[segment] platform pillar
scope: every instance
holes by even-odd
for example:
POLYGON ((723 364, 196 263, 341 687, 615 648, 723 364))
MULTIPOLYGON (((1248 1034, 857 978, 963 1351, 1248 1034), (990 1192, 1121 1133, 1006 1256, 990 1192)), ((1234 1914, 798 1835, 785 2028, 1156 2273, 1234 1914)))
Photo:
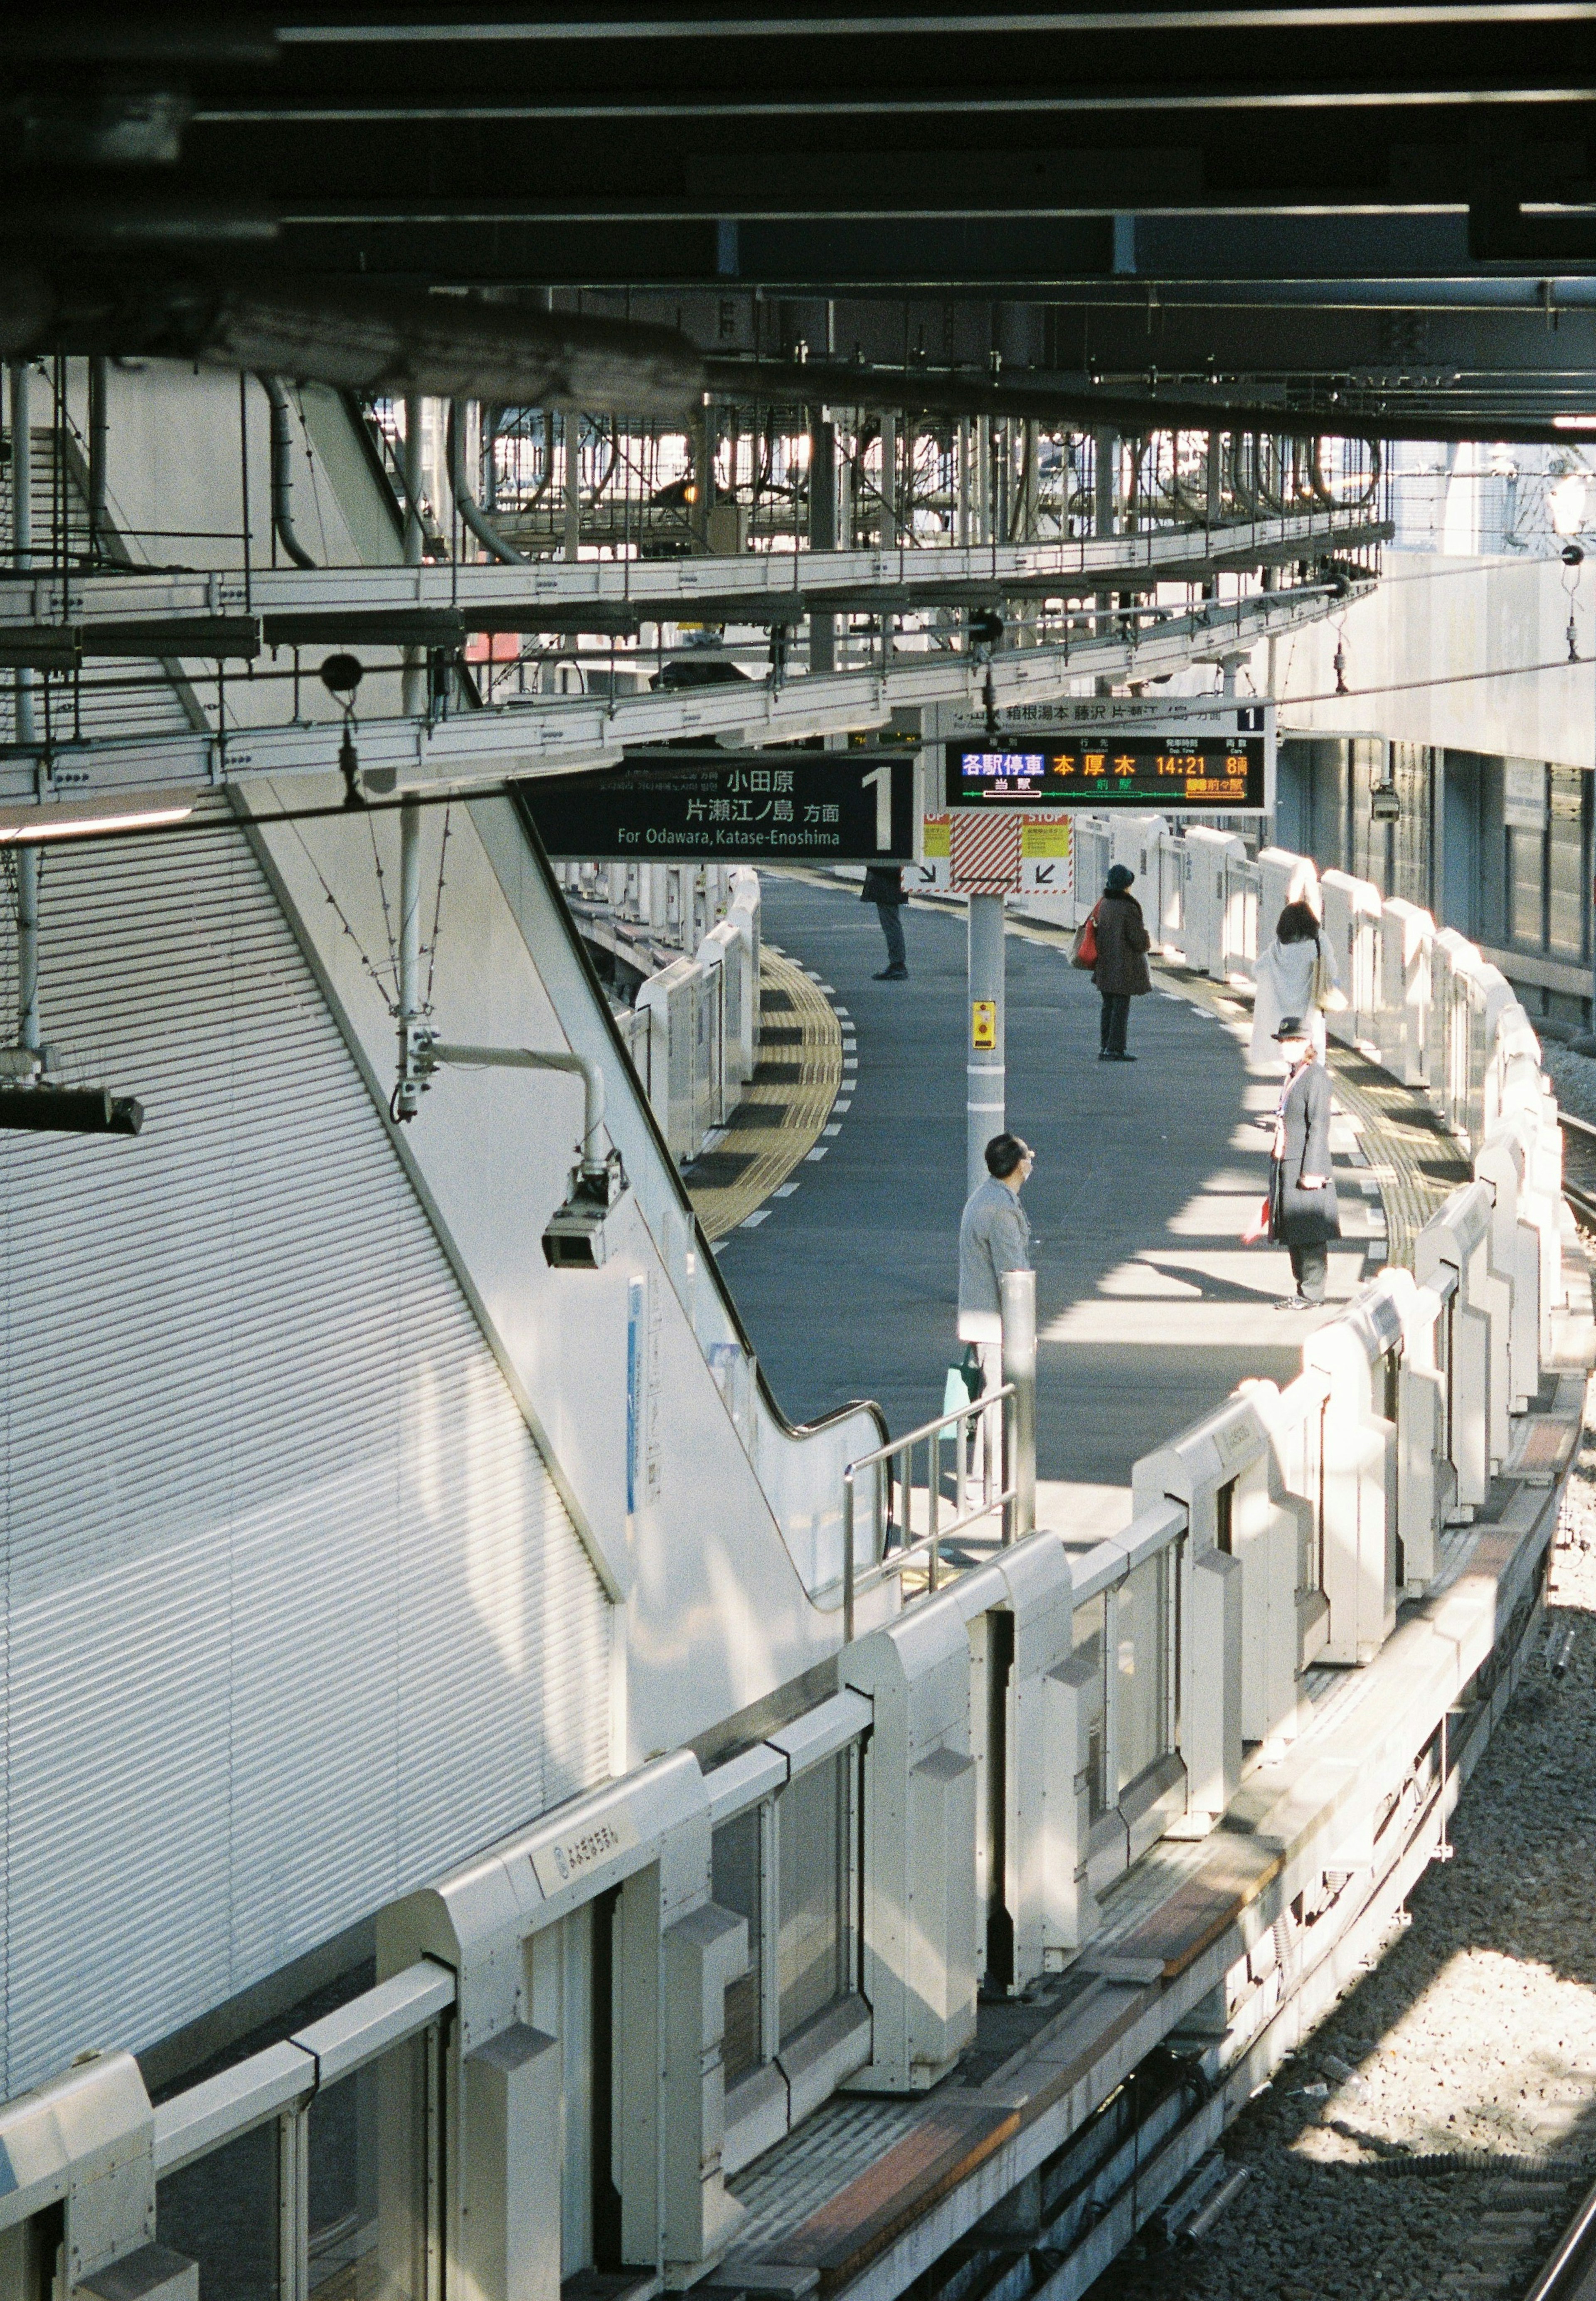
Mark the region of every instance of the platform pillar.
POLYGON ((986 1143, 1005 1128, 1006 1076, 1004 896, 1000 893, 972 893, 969 897, 968 950, 969 1025, 967 1063, 967 1190, 973 1190, 987 1176, 984 1156, 986 1143))

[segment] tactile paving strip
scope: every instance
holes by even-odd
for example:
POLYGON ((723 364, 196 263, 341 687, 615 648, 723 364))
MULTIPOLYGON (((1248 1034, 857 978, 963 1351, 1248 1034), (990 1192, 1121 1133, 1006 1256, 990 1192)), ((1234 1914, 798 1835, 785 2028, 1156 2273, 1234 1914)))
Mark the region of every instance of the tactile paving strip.
POLYGON ((798 2129, 726 2184, 729 2190, 748 2210, 748 2219, 736 2232, 736 2253, 752 2261, 831 2197, 853 2175, 881 2155, 924 2115, 924 2098, 839 2095, 809 2117, 798 2129))
POLYGON ((791 1176, 820 1138, 842 1081, 842 1028, 827 999, 799 966, 767 943, 761 953, 761 1015, 781 1017, 773 1031, 762 1031, 762 1060, 738 1109, 731 1139, 712 1141, 684 1177, 701 1226, 712 1243, 736 1228, 791 1176), (766 1062, 763 1051, 775 1039, 780 1055, 766 1062))

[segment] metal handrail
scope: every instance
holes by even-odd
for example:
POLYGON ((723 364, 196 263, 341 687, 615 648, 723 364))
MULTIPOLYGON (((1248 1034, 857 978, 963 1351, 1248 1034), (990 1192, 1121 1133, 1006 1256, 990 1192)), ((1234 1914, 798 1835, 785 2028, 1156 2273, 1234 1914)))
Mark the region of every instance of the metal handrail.
POLYGON ((1019 1494, 1015 1422, 1018 1387, 1010 1382, 847 1464, 843 1475, 843 1631, 845 1644, 854 1637, 856 1594, 860 1588, 869 1588, 924 1558, 928 1564, 928 1594, 939 1586, 941 1544, 978 1521, 1000 1512, 1000 1541, 1007 1547, 1014 1539, 1015 1503, 1019 1494), (983 1475, 981 1503, 945 1526, 940 1523, 940 1446, 951 1433, 957 1450, 955 1476, 962 1490, 965 1446, 992 1410, 1000 1409, 1002 1444, 999 1492, 991 1493, 990 1468, 983 1475), (887 1463, 887 1520, 882 1524, 880 1479, 873 1490, 873 1553, 880 1550, 862 1576, 856 1565, 856 1481, 860 1474, 887 1463), (927 1446, 927 1488, 931 1521, 930 1532, 909 1540, 913 1491, 913 1449, 921 1444, 927 1446), (893 1528, 891 1462, 904 1457, 904 1471, 898 1482, 904 1496, 902 1547, 890 1552, 888 1546, 893 1528))

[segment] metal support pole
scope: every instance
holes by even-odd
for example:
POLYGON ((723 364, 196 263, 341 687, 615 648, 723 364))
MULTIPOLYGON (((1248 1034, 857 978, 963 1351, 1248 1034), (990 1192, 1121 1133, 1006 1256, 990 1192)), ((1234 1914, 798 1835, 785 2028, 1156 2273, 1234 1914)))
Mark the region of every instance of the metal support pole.
POLYGON ((16 863, 16 914, 18 982, 18 1045, 37 1054, 40 1049, 38 996, 38 898, 41 856, 37 843, 19 846, 16 863))
POLYGON ((564 464, 564 541, 563 556, 567 562, 574 562, 580 558, 581 506, 581 414, 575 409, 567 409, 563 419, 564 464))
MULTIPOLYGON (((38 846, 26 843, 18 849, 16 870, 16 914, 18 985, 18 1045, 37 1053, 40 1046, 38 1008, 38 895, 41 857, 38 846)), ((12 458, 13 560, 17 570, 28 570, 32 564, 30 367, 21 362, 9 370, 12 458)), ((31 668, 23 666, 15 674, 15 735, 19 745, 31 744, 36 738, 31 668)))
MULTIPOLYGON (((32 511, 30 364, 20 362, 9 369, 11 409, 13 564, 20 571, 32 568, 32 511)), ((15 734, 19 745, 29 745, 36 740, 32 669, 23 666, 15 673, 15 734)))
POLYGON ((97 565, 104 554, 107 522, 108 359, 102 356, 88 359, 88 415, 89 546, 91 561, 97 565))
POLYGON ((971 541, 971 480, 972 428, 969 419, 960 419, 957 436, 956 473, 957 504, 957 542, 961 547, 968 547, 971 541))
POLYGON ((979 546, 993 540, 992 511, 992 461, 990 418, 984 414, 977 417, 974 424, 973 523, 973 542, 979 546))
MULTIPOLYGON (((809 544, 812 551, 835 551, 837 545, 836 431, 828 410, 818 410, 811 420, 809 479, 809 544)), ((809 667, 812 674, 830 673, 836 668, 836 623, 834 615, 810 615, 809 667)))
POLYGON ((395 1116, 404 1120, 414 1117, 420 1102, 414 1059, 414 1032, 421 1017, 420 969, 421 874, 420 870, 421 807, 413 797, 403 799, 400 816, 398 1065, 398 1084, 395 1106, 395 1116))
POLYGON ((1222 490, 1223 468, 1222 455, 1222 434, 1211 431, 1207 436, 1206 464, 1206 496, 1205 515, 1206 523, 1210 529, 1219 524, 1222 515, 1223 502, 1222 490))
POLYGON ((885 411, 881 417, 881 445, 882 548, 890 548, 898 540, 897 499, 897 458, 898 440, 895 412, 885 411))
POLYGON ((1005 1506, 1004 1542, 1020 1541, 1034 1531, 1036 1520, 1036 1395, 1037 1345, 1034 1272, 1027 1270, 1004 1273, 1000 1282, 1001 1318, 1001 1382, 1015 1390, 1007 1423, 1008 1447, 1006 1454, 1004 1487, 1015 1489, 1014 1500, 1005 1506))
MULTIPOLYGON (((404 565, 419 567, 422 555, 422 533, 420 504, 422 491, 423 399, 418 395, 405 397, 403 474, 405 496, 404 565)), ((422 707, 424 683, 424 660, 422 651, 413 648, 405 649, 400 705, 405 715, 416 715, 422 707)))
POLYGON ((989 1140, 1004 1130, 1006 1090, 1004 896, 974 892, 968 899, 968 979, 970 1010, 967 1067, 967 1190, 973 1190, 988 1175, 983 1151, 989 1140))
MULTIPOLYGON (((1100 429, 1095 435, 1095 532, 1099 538, 1112 537, 1116 531, 1119 440, 1116 432, 1100 429)), ((1096 597, 1099 637, 1112 636, 1113 593, 1100 592, 1096 597)), ((1099 695, 1112 692, 1112 682, 1099 675, 1094 685, 1099 695)))
POLYGON ((602 1170, 605 1163, 601 1140, 606 1099, 603 1075, 594 1060, 573 1051, 477 1045, 436 1040, 429 1045, 430 1061, 459 1067, 517 1068, 556 1072, 581 1077, 584 1092, 584 1113, 579 1153, 584 1168, 602 1170))

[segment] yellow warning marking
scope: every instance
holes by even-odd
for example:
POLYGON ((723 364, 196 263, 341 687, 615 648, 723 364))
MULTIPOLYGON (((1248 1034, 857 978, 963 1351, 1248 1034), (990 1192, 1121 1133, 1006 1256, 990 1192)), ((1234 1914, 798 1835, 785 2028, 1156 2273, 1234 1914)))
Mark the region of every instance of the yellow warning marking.
POLYGON ((815 1143, 829 1117, 842 1080, 842 1034, 840 1024, 825 997, 796 964, 766 946, 761 956, 761 990, 786 994, 789 1008, 763 1009, 759 1069, 739 1109, 772 1108, 770 1125, 740 1124, 725 1132, 716 1148, 729 1152, 753 1152, 750 1163, 728 1184, 689 1189, 693 1207, 710 1242, 724 1236, 754 1212, 792 1174, 815 1143), (766 1044, 765 1031, 796 1028, 803 1033, 798 1044, 766 1044), (790 1071, 798 1076, 768 1075, 790 1071))
POLYGON ((997 1008, 996 1001, 979 1000, 972 1002, 971 1045, 974 1050, 995 1050, 997 1042, 997 1008))

